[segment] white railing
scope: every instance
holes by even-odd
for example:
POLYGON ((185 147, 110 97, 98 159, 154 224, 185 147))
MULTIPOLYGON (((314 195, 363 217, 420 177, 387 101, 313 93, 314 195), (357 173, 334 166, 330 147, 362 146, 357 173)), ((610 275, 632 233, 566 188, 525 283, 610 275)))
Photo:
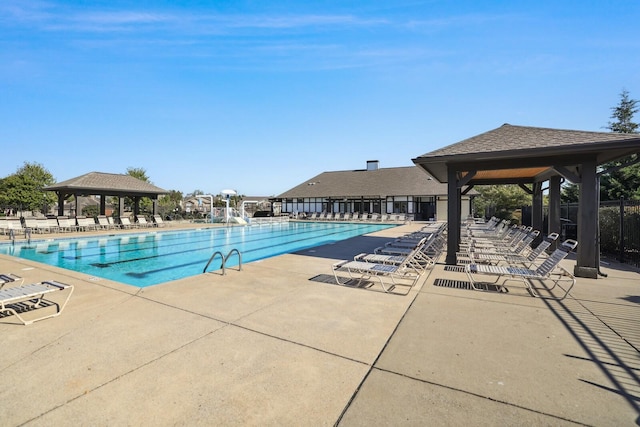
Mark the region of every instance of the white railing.
POLYGON ((289 222, 289 215, 282 215, 284 216, 262 217, 256 217, 247 219, 249 225, 260 225, 264 224, 285 223, 289 222))

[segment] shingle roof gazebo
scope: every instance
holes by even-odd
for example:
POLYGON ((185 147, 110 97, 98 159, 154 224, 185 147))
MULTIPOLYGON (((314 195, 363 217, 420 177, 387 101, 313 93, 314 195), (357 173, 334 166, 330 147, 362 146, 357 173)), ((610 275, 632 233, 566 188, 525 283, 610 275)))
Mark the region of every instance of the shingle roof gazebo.
POLYGON ((124 197, 131 197, 134 201, 134 215, 137 215, 139 211, 139 201, 141 197, 149 197, 153 202, 153 214, 157 213, 157 200, 159 195, 168 193, 167 191, 154 185, 136 178, 130 175, 95 172, 91 172, 84 175, 45 187, 44 191, 55 191, 58 197, 58 215, 63 215, 63 205, 66 198, 72 195, 76 197, 83 196, 100 195, 100 214, 105 215, 105 204, 106 196, 115 196, 119 198, 119 212, 124 212, 124 197))
POLYGON ((460 241, 461 216, 458 199, 476 185, 507 184, 518 184, 529 191, 533 199, 533 214, 532 225, 542 231, 543 217, 543 183, 549 181, 549 224, 547 232, 560 232, 560 187, 563 179, 579 185, 579 198, 577 263, 573 271, 577 276, 596 278, 599 270, 598 211, 599 183, 598 165, 634 154, 640 154, 640 135, 555 129, 519 126, 506 125, 417 157, 412 161, 440 182, 448 184, 448 241, 447 264, 455 264, 460 241))

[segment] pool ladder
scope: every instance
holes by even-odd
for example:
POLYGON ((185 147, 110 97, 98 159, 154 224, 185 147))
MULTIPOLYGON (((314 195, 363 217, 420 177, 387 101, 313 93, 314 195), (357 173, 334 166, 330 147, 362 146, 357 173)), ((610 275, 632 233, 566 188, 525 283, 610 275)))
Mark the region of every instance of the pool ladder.
POLYGON ((242 265, 242 258, 241 254, 239 250, 235 249, 230 250, 226 257, 219 251, 214 252, 207 263, 204 269, 203 268, 203 273, 206 273, 207 269, 213 260, 219 255, 222 261, 221 263, 222 275, 226 274, 225 268, 227 260, 232 256, 234 252, 238 254, 239 261, 238 264, 238 270, 241 271, 242 265))

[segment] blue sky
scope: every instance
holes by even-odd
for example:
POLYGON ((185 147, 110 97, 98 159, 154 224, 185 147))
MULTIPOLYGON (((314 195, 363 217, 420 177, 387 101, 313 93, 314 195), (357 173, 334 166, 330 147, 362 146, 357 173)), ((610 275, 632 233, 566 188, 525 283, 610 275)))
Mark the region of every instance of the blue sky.
POLYGON ((27 161, 41 163, 59 182, 91 171, 125 173, 128 167, 144 168, 154 184, 171 191, 215 193, 230 187, 245 195, 277 195, 323 171, 363 169, 367 160, 379 160, 381 167, 412 166, 411 158, 506 124, 603 131, 624 88, 633 99, 640 99, 640 2, 636 1, 367 1, 115 1, 1 0, 0 5, 0 148, 0 178, 12 174, 27 161))

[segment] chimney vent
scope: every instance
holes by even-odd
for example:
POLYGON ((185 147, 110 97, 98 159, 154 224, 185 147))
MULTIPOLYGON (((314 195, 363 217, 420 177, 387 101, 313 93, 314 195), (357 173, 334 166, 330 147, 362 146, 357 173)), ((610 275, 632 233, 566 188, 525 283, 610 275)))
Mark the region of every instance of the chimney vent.
POLYGON ((368 160, 367 162, 367 166, 366 170, 369 171, 378 170, 379 168, 379 161, 377 160, 368 160))

